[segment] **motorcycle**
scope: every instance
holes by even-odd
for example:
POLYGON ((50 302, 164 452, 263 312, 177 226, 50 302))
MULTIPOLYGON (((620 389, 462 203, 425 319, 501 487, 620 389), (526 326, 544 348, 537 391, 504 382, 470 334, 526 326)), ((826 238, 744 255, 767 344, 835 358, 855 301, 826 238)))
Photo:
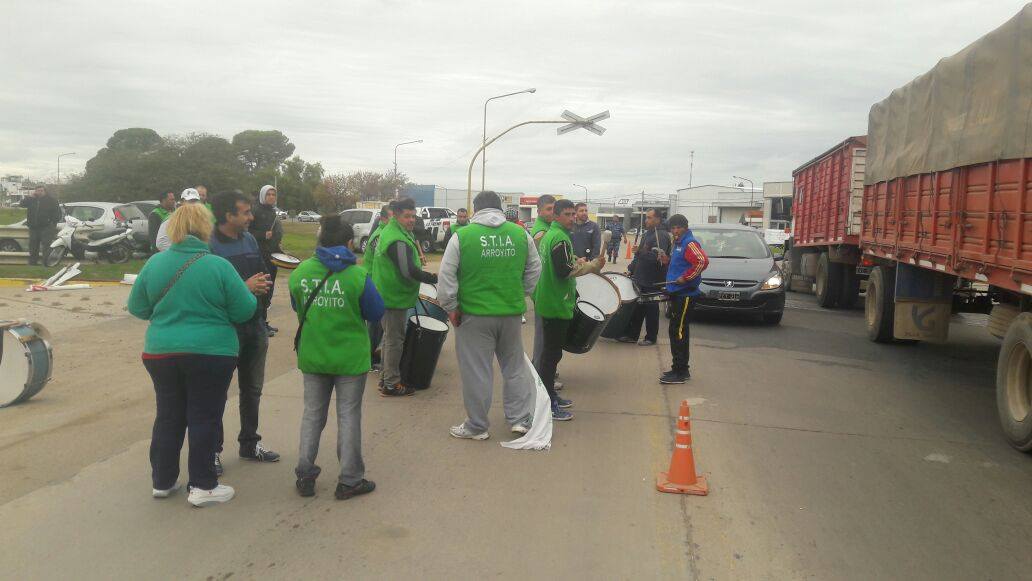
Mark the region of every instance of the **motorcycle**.
POLYGON ((134 255, 133 229, 125 224, 119 223, 114 230, 105 232, 103 226, 90 224, 69 216, 64 227, 57 235, 43 261, 45 266, 52 267, 60 263, 69 252, 80 261, 91 254, 98 259, 102 258, 111 263, 125 263, 134 255))

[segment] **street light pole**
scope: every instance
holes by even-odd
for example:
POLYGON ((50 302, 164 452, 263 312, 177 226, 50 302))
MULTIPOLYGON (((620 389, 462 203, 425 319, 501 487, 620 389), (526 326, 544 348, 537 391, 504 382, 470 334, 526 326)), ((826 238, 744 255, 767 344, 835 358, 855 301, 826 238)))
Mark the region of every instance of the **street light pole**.
POLYGON ((60 164, 61 158, 67 156, 76 155, 76 152, 68 152, 70 153, 65 153, 57 155, 57 184, 60 185, 61 181, 60 164))
POLYGON ((584 189, 585 196, 584 200, 586 204, 588 201, 588 188, 582 185, 576 184, 574 182, 573 186, 578 187, 584 189))
MULTIPOLYGON (((487 117, 487 106, 490 101, 524 93, 535 93, 537 88, 530 88, 524 90, 496 96, 487 99, 484 104, 483 131, 483 137, 482 144, 486 149, 487 141, 486 129, 487 117)), ((486 172, 486 152, 485 150, 482 160, 482 178, 481 191, 485 190, 486 172)))
POLYGON ((731 176, 736 179, 749 182, 750 186, 750 210, 753 206, 754 202, 754 185, 751 179, 737 176, 731 176))
MULTIPOLYGON (((422 139, 400 143, 395 145, 394 150, 394 168, 393 172, 395 180, 397 180, 398 174, 397 156, 398 148, 405 145, 411 144, 422 143, 422 139)), ((397 198, 399 194, 399 189, 396 183, 395 190, 395 198, 397 198)))

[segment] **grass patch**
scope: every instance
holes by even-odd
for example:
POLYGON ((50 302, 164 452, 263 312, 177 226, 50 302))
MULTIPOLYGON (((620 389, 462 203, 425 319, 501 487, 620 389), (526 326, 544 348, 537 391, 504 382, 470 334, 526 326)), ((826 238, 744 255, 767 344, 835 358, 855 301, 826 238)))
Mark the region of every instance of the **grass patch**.
POLYGON ((0 208, 0 225, 8 225, 19 221, 25 218, 27 210, 22 208, 0 208))
MULTIPOLYGON (((71 280, 68 284, 84 281, 120 281, 125 273, 138 273, 146 261, 141 259, 134 259, 122 264, 98 263, 84 261, 80 263, 81 274, 71 280)), ((1 265, 0 270, 0 278, 23 278, 35 280, 45 280, 57 272, 62 266, 53 267, 18 265, 1 265)))
POLYGON ((283 222, 284 235, 281 244, 282 249, 287 253, 297 257, 303 260, 313 255, 316 245, 316 236, 319 226, 315 223, 283 222))

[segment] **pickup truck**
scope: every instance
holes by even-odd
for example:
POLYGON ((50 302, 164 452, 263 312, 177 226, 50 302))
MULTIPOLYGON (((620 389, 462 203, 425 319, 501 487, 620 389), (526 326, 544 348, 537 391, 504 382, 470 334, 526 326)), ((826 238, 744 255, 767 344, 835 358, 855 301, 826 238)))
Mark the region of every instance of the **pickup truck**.
POLYGON ((435 246, 443 247, 450 224, 457 218, 456 213, 447 207, 416 207, 416 216, 422 219, 426 234, 418 237, 422 252, 431 252, 435 246))

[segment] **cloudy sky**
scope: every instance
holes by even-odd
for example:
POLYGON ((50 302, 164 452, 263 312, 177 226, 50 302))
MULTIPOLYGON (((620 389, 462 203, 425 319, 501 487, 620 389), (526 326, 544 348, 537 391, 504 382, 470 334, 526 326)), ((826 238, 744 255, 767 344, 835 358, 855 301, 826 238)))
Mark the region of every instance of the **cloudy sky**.
POLYGON ((74 151, 78 156, 62 159, 62 171, 79 171, 117 128, 150 127, 162 134, 209 132, 228 137, 244 129, 280 129, 296 144, 298 154, 335 172, 390 169, 395 143, 422 138, 424 143, 400 148, 399 169, 416 182, 464 189, 469 159, 481 141, 483 101, 488 97, 533 86, 538 92, 495 101, 489 107, 488 134, 527 119, 555 119, 565 109, 588 115, 607 109, 613 114, 602 137, 580 131, 557 137, 554 126, 528 126, 507 135, 489 150, 487 187, 504 191, 573 192, 572 183, 584 184, 598 199, 641 191, 662 194, 689 185, 689 152, 695 151, 693 184, 729 184, 734 174, 759 182, 789 179, 793 168, 847 136, 865 133, 870 105, 1016 14, 1024 2, 1002 0, 714 2, 567 0, 544 2, 371 0, 330 2, 0 0, 7 23, 0 39, 0 172, 54 179, 58 153, 74 151))

